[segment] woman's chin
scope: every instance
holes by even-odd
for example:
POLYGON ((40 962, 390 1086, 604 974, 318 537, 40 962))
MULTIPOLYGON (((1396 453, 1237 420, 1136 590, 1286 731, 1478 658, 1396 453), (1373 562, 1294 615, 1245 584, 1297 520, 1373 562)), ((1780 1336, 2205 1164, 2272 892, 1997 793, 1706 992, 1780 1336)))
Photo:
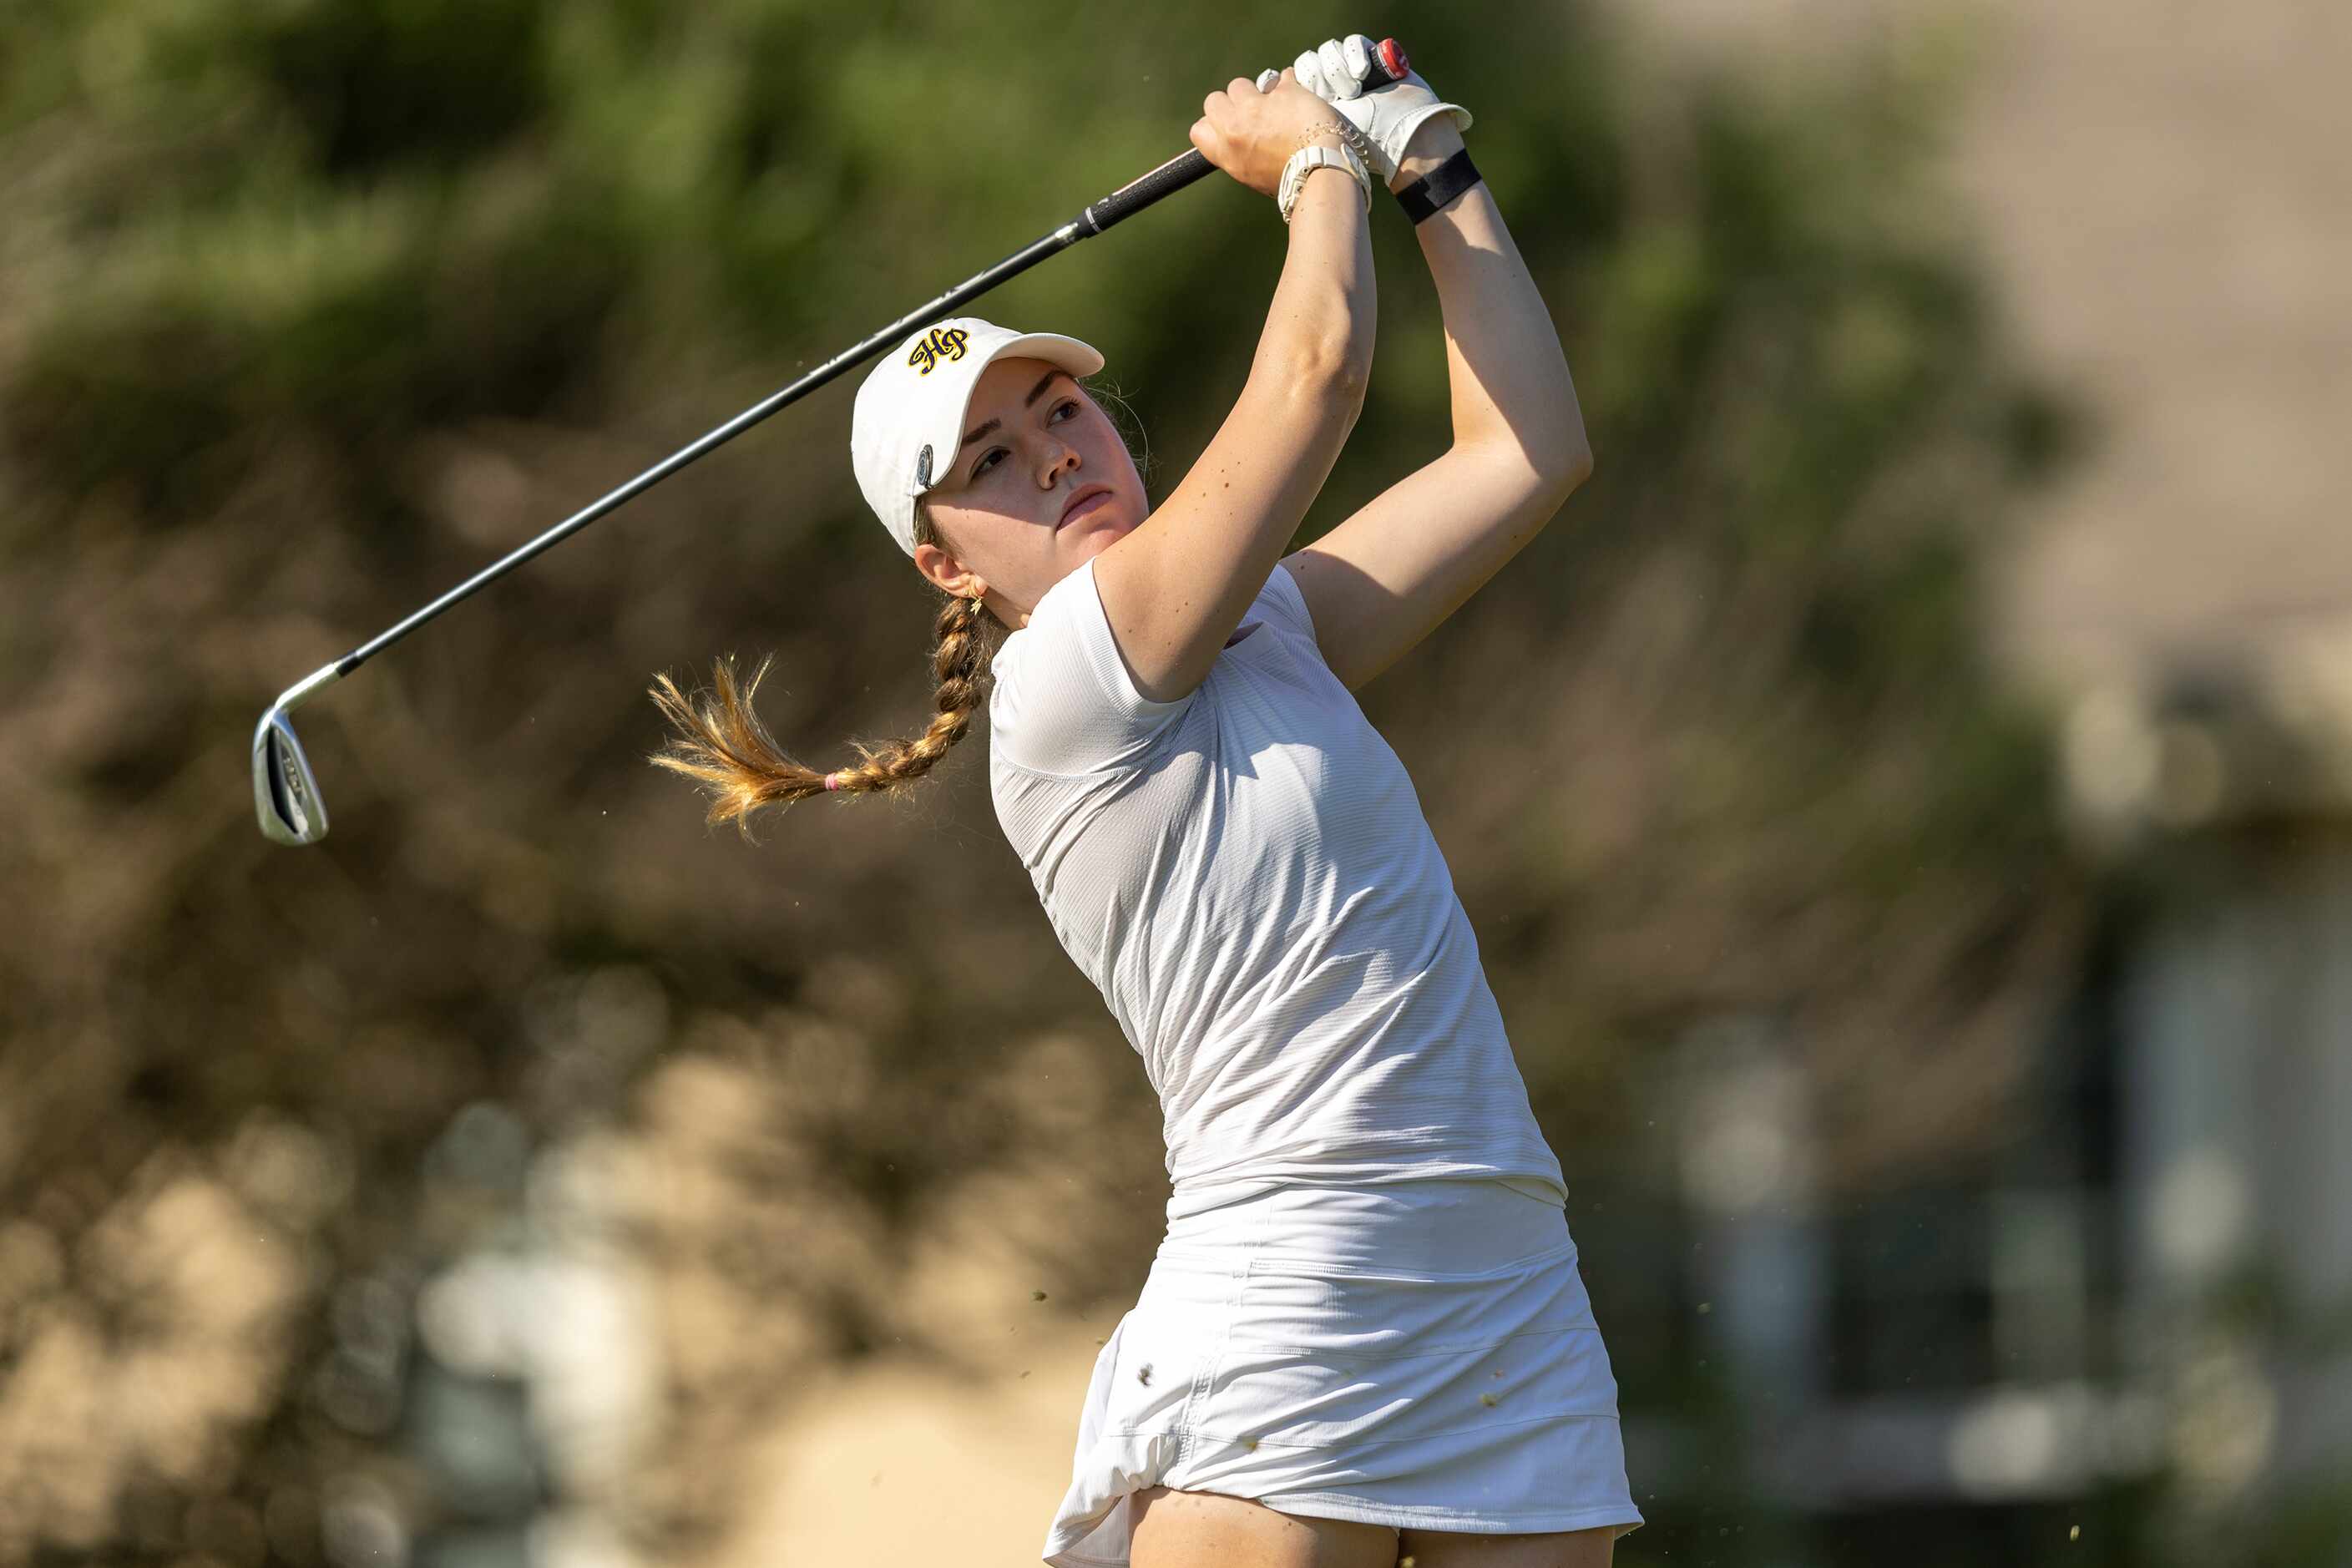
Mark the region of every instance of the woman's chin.
POLYGON ((1134 525, 1115 518, 1113 507, 1102 507, 1062 528, 1063 548, 1083 558, 1096 554, 1131 531, 1134 525))

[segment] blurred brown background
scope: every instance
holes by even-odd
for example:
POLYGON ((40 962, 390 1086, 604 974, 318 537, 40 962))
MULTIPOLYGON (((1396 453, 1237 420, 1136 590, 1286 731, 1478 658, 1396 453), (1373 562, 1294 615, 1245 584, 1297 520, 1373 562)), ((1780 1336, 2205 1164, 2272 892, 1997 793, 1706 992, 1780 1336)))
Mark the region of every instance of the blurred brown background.
MULTIPOLYGON (((274 693, 529 536, 1175 150, 1205 90, 1338 31, 1392 32, 1478 121, 1471 141, 1559 322, 1600 456, 1597 479, 1463 615, 1361 696, 1419 785, 1572 1194, 1570 1216, 1619 1373, 1642 1530, 1621 1563, 2352 1563, 2351 683, 2342 433, 2352 422, 2352 13, 2285 0, 2217 8, 1835 0, 1128 16, 1021 7, 824 9, 782 0, 23 0, 0 26, 0 1562, 203 1565, 1030 1562, 1066 1475, 1087 1365, 1142 1279, 1167 1194, 1148 1087, 994 828, 978 738, 908 802, 810 802, 742 845, 641 757, 661 740, 647 677, 775 650, 764 715, 811 762, 920 722, 930 602, 856 501, 839 384, 673 479, 373 664, 301 715, 336 826, 314 849, 267 846, 247 804, 249 727, 274 693)), ((977 307, 1100 344, 1171 484, 1235 395, 1281 255, 1265 204, 1222 181, 1181 195, 977 307)), ((1403 224, 1382 221, 1376 385, 1307 538, 1443 446, 1444 362, 1433 297, 1403 224)))

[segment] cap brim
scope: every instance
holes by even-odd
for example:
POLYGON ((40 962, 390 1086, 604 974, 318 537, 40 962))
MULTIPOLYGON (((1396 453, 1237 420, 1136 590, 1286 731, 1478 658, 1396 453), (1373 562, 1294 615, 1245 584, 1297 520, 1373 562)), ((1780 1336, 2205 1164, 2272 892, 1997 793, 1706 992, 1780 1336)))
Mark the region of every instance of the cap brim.
POLYGON ((966 394, 957 404, 953 417, 930 439, 935 450, 948 453, 947 462, 936 464, 929 488, 934 488, 960 453, 964 421, 968 414, 970 395, 988 365, 1003 357, 1028 357, 1051 363, 1077 378, 1096 374, 1105 366, 1103 356, 1084 342, 1063 334, 1036 332, 1015 336, 995 346, 971 366, 966 394))

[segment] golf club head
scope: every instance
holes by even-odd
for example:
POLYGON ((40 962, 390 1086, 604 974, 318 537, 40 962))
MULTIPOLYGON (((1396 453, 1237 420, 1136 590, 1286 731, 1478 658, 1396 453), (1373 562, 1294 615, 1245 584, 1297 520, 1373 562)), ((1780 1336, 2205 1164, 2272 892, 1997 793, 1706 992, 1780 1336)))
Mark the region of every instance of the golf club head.
POLYGON ((294 847, 315 843, 324 837, 328 830, 327 813, 315 779, 286 712, 275 706, 261 717, 253 740, 253 781, 256 806, 262 832, 271 840, 294 847))

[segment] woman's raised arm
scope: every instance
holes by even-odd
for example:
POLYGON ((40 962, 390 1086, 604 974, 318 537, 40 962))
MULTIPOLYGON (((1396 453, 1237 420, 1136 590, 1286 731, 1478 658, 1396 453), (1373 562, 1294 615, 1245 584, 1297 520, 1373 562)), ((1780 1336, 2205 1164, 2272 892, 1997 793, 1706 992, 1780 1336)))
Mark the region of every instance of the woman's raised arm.
MULTIPOLYGON (((1361 408, 1374 343, 1375 294, 1362 189, 1344 169, 1318 168, 1307 173, 1292 214, 1286 258, 1243 393, 1206 450, 1166 501, 1133 531, 1104 550, 1092 564, 1109 626, 1139 692, 1155 700, 1173 700, 1199 686, 1319 492, 1361 408)), ((1192 142, 1210 160, 1260 194, 1273 195, 1287 159, 1307 140, 1341 146, 1336 111, 1286 74, 1268 93, 1240 78, 1207 100, 1192 142)))
MULTIPOLYGON (((1419 223, 1416 234, 1435 283, 1445 329, 1453 439, 1444 454, 1395 485, 1287 561, 1308 605, 1326 661, 1350 689, 1367 682, 1449 616, 1543 527, 1591 470, 1592 458, 1573 384, 1549 312, 1483 181, 1419 223)), ((1402 191, 1464 150, 1461 132, 1441 113, 1416 127, 1391 184, 1402 191)))

